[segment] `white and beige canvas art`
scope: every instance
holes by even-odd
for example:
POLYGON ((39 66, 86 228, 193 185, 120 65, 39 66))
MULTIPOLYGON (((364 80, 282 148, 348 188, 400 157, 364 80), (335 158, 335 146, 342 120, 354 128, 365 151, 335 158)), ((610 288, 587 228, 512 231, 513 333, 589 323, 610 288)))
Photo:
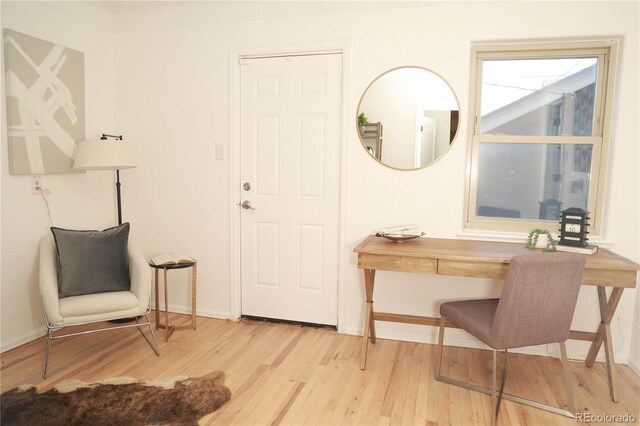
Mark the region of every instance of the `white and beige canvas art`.
POLYGON ((85 138, 84 81, 84 53, 12 30, 5 29, 3 33, 5 68, 7 127, 10 174, 30 174, 71 173, 76 143, 85 138))

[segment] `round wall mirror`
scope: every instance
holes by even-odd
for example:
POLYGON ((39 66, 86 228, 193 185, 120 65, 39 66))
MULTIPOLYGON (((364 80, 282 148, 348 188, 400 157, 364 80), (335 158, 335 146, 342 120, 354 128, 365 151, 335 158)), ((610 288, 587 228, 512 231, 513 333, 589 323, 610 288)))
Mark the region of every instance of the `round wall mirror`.
POLYGON ((375 159, 384 165, 395 169, 410 170, 421 168, 433 163, 446 153, 454 140, 459 128, 459 106, 456 96, 447 82, 435 72, 425 68, 414 66, 407 66, 392 69, 382 74, 369 85, 362 96, 358 107, 357 116, 358 133, 364 148, 375 159))

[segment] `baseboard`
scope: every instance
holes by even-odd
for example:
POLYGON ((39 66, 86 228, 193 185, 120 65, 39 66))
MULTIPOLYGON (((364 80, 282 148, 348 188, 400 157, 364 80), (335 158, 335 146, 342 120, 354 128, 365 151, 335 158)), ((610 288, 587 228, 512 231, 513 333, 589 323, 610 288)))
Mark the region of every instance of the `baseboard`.
POLYGON ((31 342, 41 337, 42 336, 46 335, 46 328, 47 327, 43 326, 39 328, 31 331, 22 335, 18 336, 0 344, 0 353, 2 353, 31 342))
POLYGON ((634 358, 630 356, 628 359, 627 365, 629 365, 634 372, 639 376, 640 376, 640 365, 639 361, 634 358))
MULTIPOLYGON (((33 341, 45 335, 46 335, 46 327, 43 326, 37 329, 3 342, 0 345, 0 353, 3 353, 33 341)), ((201 309, 197 309, 197 315, 200 316, 219 319, 231 319, 230 312, 201 309)), ((191 314, 191 307, 183 306, 171 306, 170 312, 186 314, 191 314)))
MULTIPOLYGON (((376 332, 377 338, 431 344, 437 344, 437 330, 432 334, 425 333, 421 334, 406 332, 395 330, 392 332, 385 331, 377 328, 376 332)), ((558 345, 541 345, 510 350, 510 352, 530 355, 547 356, 558 358, 560 357, 558 345)), ((490 350, 490 348, 474 338, 464 338, 445 335, 445 345, 490 350)), ((575 351, 568 348, 567 355, 570 360, 582 361, 586 359, 587 351, 575 351)), ((362 336, 362 329, 354 327, 345 327, 344 334, 362 336)), ((620 354, 616 354, 616 364, 630 364, 630 359, 620 354)), ((603 349, 595 360, 599 362, 605 362, 604 350, 603 349)), ((637 361, 635 365, 631 367, 637 370, 637 361)))
MULTIPOLYGON (((387 339, 432 344, 437 344, 437 333, 431 334, 422 334, 402 332, 386 332, 378 329, 377 337, 387 339)), ((0 354, 37 339, 46 334, 45 326, 16 337, 0 344, 0 354)), ((446 345, 489 350, 490 348, 475 339, 446 336, 446 345)), ((547 346, 536 346, 514 350, 512 352, 533 355, 560 357, 557 350, 548 350, 547 346)), ((230 312, 205 309, 198 309, 196 315, 206 317, 220 319, 233 319, 230 312)), ((635 359, 628 356, 626 357, 616 354, 616 363, 627 364, 640 376, 640 363, 635 359)), ((568 350, 568 358, 576 360, 585 360, 586 352, 568 350)), ((362 336, 362 329, 355 327, 345 327, 340 333, 351 335, 362 336)), ((191 314, 191 306, 172 306, 170 312, 185 314, 191 314)), ((604 362, 605 358, 602 349, 595 361, 604 362)))
MULTIPOLYGON (((196 311, 197 316, 219 319, 232 319, 230 311, 221 311, 206 309, 198 308, 196 311)), ((191 315, 191 306, 178 305, 170 304, 169 312, 175 313, 186 314, 191 315)), ((160 309, 161 310, 165 309, 161 304, 160 309)), ((154 310, 153 303, 152 305, 151 305, 154 310)))

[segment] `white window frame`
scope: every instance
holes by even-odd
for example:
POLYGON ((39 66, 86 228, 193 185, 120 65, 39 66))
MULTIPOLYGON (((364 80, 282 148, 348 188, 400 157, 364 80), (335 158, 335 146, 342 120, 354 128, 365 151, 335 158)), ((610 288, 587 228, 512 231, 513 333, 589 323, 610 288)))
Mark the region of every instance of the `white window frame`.
POLYGON ((468 129, 469 136, 467 158, 464 212, 464 228, 470 230, 486 230, 516 232, 526 232, 536 228, 548 229, 554 233, 557 229, 555 221, 485 217, 476 216, 478 167, 480 144, 489 143, 584 144, 592 145, 592 171, 590 180, 587 209, 590 213, 590 234, 598 236, 602 233, 605 186, 611 130, 611 124, 618 49, 621 40, 615 39, 587 41, 522 43, 480 44, 472 45, 471 53, 470 106, 468 129), (592 136, 529 136, 480 134, 480 124, 482 77, 483 61, 499 59, 532 59, 582 57, 598 57, 598 63, 592 136))

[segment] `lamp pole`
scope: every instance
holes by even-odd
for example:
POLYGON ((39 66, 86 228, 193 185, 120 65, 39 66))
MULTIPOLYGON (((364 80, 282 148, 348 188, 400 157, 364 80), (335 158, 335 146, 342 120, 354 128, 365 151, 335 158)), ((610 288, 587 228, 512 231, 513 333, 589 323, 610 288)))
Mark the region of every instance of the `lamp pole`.
POLYGON ((116 173, 117 179, 116 183, 117 201, 118 225, 122 225, 122 221, 121 202, 121 191, 120 186, 121 188, 120 180, 119 169, 116 169, 116 173))
MULTIPOLYGON (((119 169, 116 169, 116 186, 117 202, 118 224, 121 225, 122 223, 121 200, 121 185, 120 180, 119 169)), ((114 135, 102 134, 100 140, 107 140, 107 137, 111 137, 117 140, 122 140, 122 135, 114 135)))

